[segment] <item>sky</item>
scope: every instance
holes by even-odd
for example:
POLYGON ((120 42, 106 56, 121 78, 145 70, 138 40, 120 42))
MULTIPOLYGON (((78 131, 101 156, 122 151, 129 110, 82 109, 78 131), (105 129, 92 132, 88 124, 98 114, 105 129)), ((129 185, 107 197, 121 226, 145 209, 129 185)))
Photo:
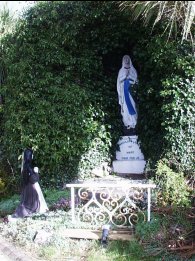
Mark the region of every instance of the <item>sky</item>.
POLYGON ((0 9, 4 8, 2 7, 6 5, 9 9, 12 15, 17 16, 21 13, 23 9, 29 6, 32 6, 33 5, 35 1, 1 1, 0 4, 0 9))

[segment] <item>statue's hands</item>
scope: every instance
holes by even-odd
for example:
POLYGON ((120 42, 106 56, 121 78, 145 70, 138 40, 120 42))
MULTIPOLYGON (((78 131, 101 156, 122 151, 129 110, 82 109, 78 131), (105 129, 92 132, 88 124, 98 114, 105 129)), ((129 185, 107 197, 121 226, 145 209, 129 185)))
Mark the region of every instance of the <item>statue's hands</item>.
POLYGON ((121 76, 119 79, 121 83, 122 82, 126 79, 126 75, 124 74, 122 75, 121 76))
POLYGON ((130 71, 129 69, 126 69, 125 73, 126 79, 129 77, 130 71))
POLYGON ((29 176, 32 176, 34 173, 33 169, 30 167, 29 168, 29 176))

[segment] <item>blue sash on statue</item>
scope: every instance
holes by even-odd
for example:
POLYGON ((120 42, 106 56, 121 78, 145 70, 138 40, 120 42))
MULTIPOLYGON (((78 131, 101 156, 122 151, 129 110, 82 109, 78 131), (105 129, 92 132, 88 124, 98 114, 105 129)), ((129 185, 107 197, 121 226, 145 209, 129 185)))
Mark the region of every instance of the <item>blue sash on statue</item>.
POLYGON ((125 99, 130 116, 131 115, 137 114, 136 113, 136 111, 134 109, 130 99, 129 94, 130 80, 127 80, 127 78, 124 82, 124 91, 125 99))

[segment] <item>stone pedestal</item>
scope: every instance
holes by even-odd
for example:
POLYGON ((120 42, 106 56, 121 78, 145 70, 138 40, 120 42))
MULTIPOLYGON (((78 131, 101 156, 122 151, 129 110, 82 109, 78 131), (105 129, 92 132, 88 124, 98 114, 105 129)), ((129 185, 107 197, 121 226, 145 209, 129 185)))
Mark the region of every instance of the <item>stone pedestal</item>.
POLYGON ((138 136, 134 135, 135 136, 121 136, 117 144, 116 159, 113 163, 113 172, 119 173, 138 174, 143 174, 146 162, 144 159, 144 155, 142 153, 139 145, 137 140, 138 136))

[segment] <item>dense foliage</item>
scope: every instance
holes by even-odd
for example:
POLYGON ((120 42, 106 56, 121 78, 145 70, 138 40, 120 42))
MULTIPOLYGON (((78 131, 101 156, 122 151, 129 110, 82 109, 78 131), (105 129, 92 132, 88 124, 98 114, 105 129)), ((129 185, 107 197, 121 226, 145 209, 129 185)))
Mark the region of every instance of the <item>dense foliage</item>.
POLYGON ((110 163, 114 157, 117 141, 122 132, 122 124, 116 89, 116 78, 124 54, 129 54, 139 75, 138 100, 139 119, 137 129, 143 152, 148 163, 147 170, 155 168, 159 159, 166 158, 170 167, 185 173, 194 173, 194 157, 193 153, 195 132, 194 117, 194 57, 187 43, 182 45, 174 41, 167 42, 165 38, 159 36, 162 28, 155 28, 154 34, 149 34, 139 21, 130 26, 128 12, 119 12, 118 5, 110 1, 106 2, 85 1, 65 2, 55 2, 49 1, 40 3, 29 9, 17 25, 14 33, 7 35, 1 42, 1 57, 6 69, 7 77, 0 89, 5 99, 5 104, 1 107, 2 123, 1 149, 3 162, 1 169, 10 169, 11 177, 19 177, 20 161, 20 156, 25 147, 30 146, 35 150, 35 164, 39 166, 41 171, 41 177, 45 185, 60 184, 76 177, 88 177, 92 169, 104 161, 110 163))
POLYGON ((195 80, 195 63, 194 56, 188 43, 182 45, 176 42, 167 42, 161 37, 155 36, 150 42, 142 39, 135 49, 134 54, 138 60, 140 65, 139 107, 139 115, 138 126, 144 154, 148 160, 148 169, 153 168, 156 163, 160 158, 164 158, 168 159, 168 165, 177 171, 183 171, 188 174, 194 172, 195 123, 194 117, 195 109, 195 90, 194 86, 195 80))
POLYGON ((158 205, 164 206, 168 205, 177 206, 189 206, 190 200, 190 192, 186 183, 183 173, 177 173, 175 172, 171 169, 163 162, 159 161, 157 165, 157 169, 155 179, 156 184, 158 184, 158 187, 155 192, 156 192, 156 200, 158 205))
POLYGON ((25 147, 30 146, 35 150, 35 163, 40 167, 42 176, 49 185, 53 182, 58 184, 78 176, 86 177, 90 174, 90 170, 105 160, 110 163, 115 151, 116 142, 121 132, 122 126, 119 111, 116 88, 116 81, 118 70, 121 66, 122 56, 125 52, 130 53, 138 35, 138 29, 131 30, 123 25, 128 23, 128 17, 118 11, 118 6, 110 2, 106 3, 98 2, 79 2, 53 2, 41 3, 30 9, 17 26, 14 34, 9 35, 2 41, 4 62, 7 69, 7 78, 2 90, 5 100, 3 125, 4 131, 2 138, 4 156, 9 158, 14 174, 18 175, 21 160, 19 156, 25 147))

